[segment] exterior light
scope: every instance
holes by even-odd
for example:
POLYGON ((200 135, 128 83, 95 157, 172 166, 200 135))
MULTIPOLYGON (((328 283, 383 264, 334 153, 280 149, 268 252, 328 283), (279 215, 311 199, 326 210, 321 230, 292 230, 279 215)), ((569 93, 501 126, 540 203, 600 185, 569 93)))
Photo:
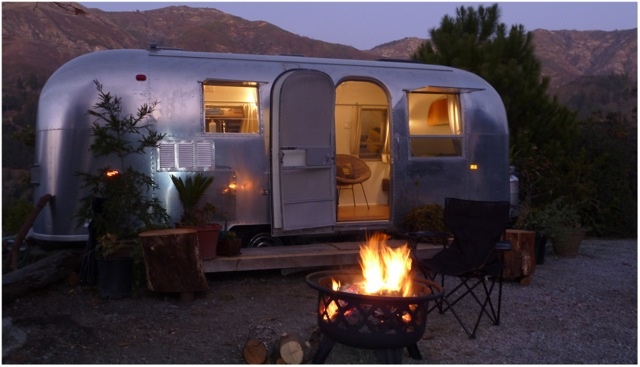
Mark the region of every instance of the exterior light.
POLYGON ((229 183, 226 188, 225 187, 222 193, 235 195, 237 187, 237 185, 236 176, 234 175, 229 183))
POLYGON ((470 164, 469 169, 472 170, 476 170, 478 169, 478 165, 476 164, 470 164))

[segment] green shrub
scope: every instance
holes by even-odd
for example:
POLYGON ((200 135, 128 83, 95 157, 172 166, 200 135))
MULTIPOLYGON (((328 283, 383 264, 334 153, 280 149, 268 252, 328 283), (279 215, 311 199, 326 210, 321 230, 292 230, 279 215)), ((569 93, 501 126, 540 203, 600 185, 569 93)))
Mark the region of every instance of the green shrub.
POLYGON ((435 204, 427 204, 415 207, 408 211, 404 217, 402 223, 404 229, 410 232, 423 231, 446 232, 446 228, 444 222, 444 210, 442 206, 434 203, 435 204))
POLYGON ((3 208, 3 217, 2 230, 3 236, 10 234, 16 234, 25 222, 33 209, 33 204, 29 201, 22 199, 18 199, 18 200, 10 204, 5 208, 3 208))

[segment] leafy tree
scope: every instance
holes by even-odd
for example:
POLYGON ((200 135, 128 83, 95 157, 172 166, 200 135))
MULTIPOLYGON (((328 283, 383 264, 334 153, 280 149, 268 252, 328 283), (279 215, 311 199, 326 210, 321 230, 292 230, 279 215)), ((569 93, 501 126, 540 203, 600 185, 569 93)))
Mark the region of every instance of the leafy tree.
POLYGON ((598 198, 597 204, 586 208, 586 217, 593 221, 589 224, 593 229, 593 233, 599 235, 633 237, 637 234, 637 119, 621 112, 604 114, 596 113, 581 123, 579 145, 590 148, 585 151, 586 159, 589 163, 589 177, 593 189, 590 193, 593 197, 598 198))
POLYGON ((95 158, 113 156, 117 158, 118 164, 101 167, 94 172, 79 172, 84 188, 88 189, 89 194, 81 199, 82 204, 77 216, 80 225, 86 220, 91 219, 98 238, 106 236, 117 240, 135 238, 139 232, 145 229, 164 227, 168 226, 169 216, 157 197, 150 197, 151 192, 156 189, 157 185, 151 176, 134 168, 128 159, 137 154, 143 154, 149 148, 157 147, 159 142, 165 136, 152 129, 154 124, 145 122, 151 117, 157 103, 140 105, 135 114, 126 114, 122 113, 123 106, 121 98, 104 91, 102 85, 96 79, 95 83, 98 94, 98 101, 87 113, 95 118, 91 127, 92 143, 89 150, 95 158))

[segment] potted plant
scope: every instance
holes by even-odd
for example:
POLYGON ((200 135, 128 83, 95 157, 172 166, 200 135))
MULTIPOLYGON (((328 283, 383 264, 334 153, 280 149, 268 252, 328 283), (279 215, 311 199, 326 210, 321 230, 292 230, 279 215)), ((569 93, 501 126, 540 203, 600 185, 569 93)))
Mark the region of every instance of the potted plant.
POLYGON ((158 187, 150 175, 134 168, 131 161, 134 155, 145 153, 146 149, 156 147, 165 134, 158 134, 147 121, 151 116, 157 103, 141 105, 134 114, 122 114, 122 99, 104 91, 102 84, 95 79, 94 83, 98 92, 98 102, 87 113, 94 118, 90 130, 93 139, 89 150, 95 158, 102 158, 109 163, 93 172, 79 172, 84 187, 89 193, 81 199, 80 207, 76 216, 81 224, 89 222, 89 235, 88 252, 92 254, 88 261, 97 259, 99 286, 103 285, 108 288, 100 288, 101 297, 118 298, 130 295, 133 257, 136 253, 137 236, 142 230, 167 227, 169 222, 169 216, 157 198, 153 197, 152 192, 158 187), (121 290, 112 288, 117 284, 122 284, 125 289, 121 290))
POLYGON ((557 256, 564 257, 573 257, 577 256, 580 245, 588 229, 587 227, 583 225, 576 205, 569 203, 566 198, 562 197, 553 201, 549 204, 534 213, 534 220, 539 224, 541 232, 551 241, 553 249, 557 256))
POLYGON ((403 216, 402 227, 409 232, 432 232, 434 236, 423 236, 426 237, 432 237, 432 242, 440 244, 446 244, 448 231, 447 230, 444 221, 444 208, 439 204, 431 203, 418 206, 411 209, 403 216))
POLYGON ((196 175, 183 178, 171 175, 172 182, 178 193, 179 199, 183 207, 183 212, 180 223, 177 224, 178 227, 195 227, 198 233, 199 252, 202 260, 207 260, 215 258, 219 233, 222 225, 212 222, 216 209, 214 205, 208 202, 201 206, 198 205, 206 191, 213 182, 213 177, 206 177, 201 173, 197 173, 196 175))
POLYGON ((238 237, 234 231, 230 231, 225 229, 225 230, 221 232, 218 240, 217 255, 222 256, 237 256, 241 254, 242 239, 238 237))
POLYGON ((141 262, 135 258, 139 256, 139 252, 135 251, 138 248, 136 239, 119 239, 113 234, 107 233, 98 239, 97 249, 98 281, 98 287, 99 293, 102 298, 108 298, 112 299, 128 297, 132 295, 134 279, 134 264, 141 262))

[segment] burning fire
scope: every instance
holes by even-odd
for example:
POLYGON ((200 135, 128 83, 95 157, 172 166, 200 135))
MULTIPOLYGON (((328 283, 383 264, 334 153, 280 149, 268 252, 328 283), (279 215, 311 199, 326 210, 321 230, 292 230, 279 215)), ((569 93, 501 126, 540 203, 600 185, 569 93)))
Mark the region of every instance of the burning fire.
POLYGON ((410 256, 410 250, 407 244, 400 247, 394 248, 387 246, 386 242, 390 237, 381 233, 376 233, 368 240, 366 244, 360 246, 360 263, 364 279, 364 293, 374 295, 401 295, 404 297, 411 295, 413 282, 410 274, 412 262, 410 256))
POLYGON ((411 271, 412 261, 410 255, 410 250, 407 244, 400 247, 395 248, 387 246, 387 241, 390 237, 381 233, 376 233, 364 244, 360 246, 360 264, 364 281, 359 283, 345 284, 340 284, 340 282, 332 279, 333 285, 333 290, 359 294, 374 295, 400 296, 405 297, 412 296, 412 289, 413 281, 411 277, 411 271))
MULTIPOLYGON (((358 294, 383 296, 406 297, 414 296, 412 287, 413 281, 411 274, 412 261, 410 255, 410 249, 407 244, 394 248, 387 245, 387 241, 390 237, 381 233, 376 233, 364 244, 360 245, 360 264, 364 281, 341 284, 340 280, 332 279, 332 290, 358 294)), ((333 300, 320 311, 326 321, 332 320, 339 311, 339 307, 344 308, 343 313, 347 316, 357 312, 357 310, 348 308, 347 302, 340 300, 333 300)), ((411 315, 406 313, 398 315, 405 323, 411 322, 411 315)))

